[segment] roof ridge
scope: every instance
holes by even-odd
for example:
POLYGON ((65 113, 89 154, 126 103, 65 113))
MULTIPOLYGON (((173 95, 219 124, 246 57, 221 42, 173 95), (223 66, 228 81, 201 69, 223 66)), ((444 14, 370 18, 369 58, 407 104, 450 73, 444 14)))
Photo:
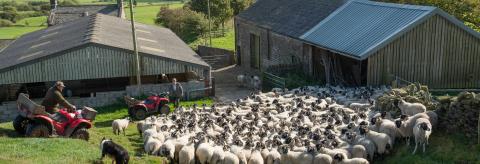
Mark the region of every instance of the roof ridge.
POLYGON ((99 20, 97 19, 101 19, 101 16, 98 14, 94 14, 88 17, 89 22, 88 20, 88 25, 84 35, 84 40, 83 38, 82 42, 94 42, 94 40, 98 40, 99 39, 95 36, 99 35, 100 26, 99 24, 99 20))
POLYGON ((434 6, 418 5, 404 4, 394 3, 384 2, 380 2, 368 0, 350 0, 351 2, 356 3, 360 3, 368 5, 379 6, 383 7, 396 8, 408 9, 415 10, 433 11, 434 10, 438 7, 434 6))

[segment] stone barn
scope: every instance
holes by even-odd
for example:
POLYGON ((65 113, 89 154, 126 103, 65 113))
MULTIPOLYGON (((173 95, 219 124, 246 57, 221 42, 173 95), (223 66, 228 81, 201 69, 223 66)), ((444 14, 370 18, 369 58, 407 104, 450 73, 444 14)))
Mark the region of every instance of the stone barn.
POLYGON ((125 18, 125 14, 124 9, 123 0, 116 0, 117 4, 102 4, 80 5, 71 5, 73 6, 65 5, 58 5, 58 0, 50 0, 51 9, 47 21, 47 25, 51 26, 72 21, 84 17, 97 14, 97 13, 102 14, 114 16, 122 18, 125 18))
MULTIPOLYGON (((67 86, 67 96, 89 97, 94 92, 124 91, 127 86, 136 84, 135 58, 133 51, 131 28, 131 22, 120 18, 101 14, 97 14, 49 27, 45 29, 24 35, 16 40, 0 52, 0 74, 1 100, 15 100, 18 92, 29 92, 33 98, 43 98, 46 89, 51 86, 54 81, 61 80, 65 81, 67 86)), ((210 66, 187 45, 170 30, 162 27, 146 25, 137 23, 136 28, 142 80, 142 84, 156 84, 162 82, 160 78, 161 74, 166 74, 170 79, 176 77, 180 82, 195 81, 203 81, 205 87, 208 87, 210 78, 210 66)))
MULTIPOLYGON (((480 34, 465 25, 459 20, 440 9, 435 7, 397 4, 358 0, 338 1, 324 1, 334 6, 332 11, 323 10, 319 13, 309 8, 322 1, 301 0, 301 4, 307 4, 307 14, 301 15, 288 14, 283 16, 277 12, 291 12, 288 8, 280 4, 264 4, 267 0, 259 0, 256 4, 238 16, 236 20, 237 30, 237 54, 243 67, 261 71, 273 65, 282 65, 285 60, 293 56, 299 59, 305 73, 324 83, 355 86, 374 85, 389 85, 392 81, 419 82, 436 89, 463 89, 480 88, 480 34), (282 31, 295 31, 294 25, 278 26, 271 22, 266 23, 262 18, 256 18, 254 13, 262 12, 269 21, 282 20, 286 22, 294 22, 312 17, 320 18, 311 25, 305 25, 307 29, 298 31, 303 33, 296 36, 289 35, 282 31), (277 42, 273 38, 280 34, 287 42, 277 42), (268 59, 272 56, 278 56, 280 61, 268 59), (288 9, 275 11, 281 8, 288 9)), ((304 10, 300 6, 291 5, 293 12, 300 12, 304 10)))

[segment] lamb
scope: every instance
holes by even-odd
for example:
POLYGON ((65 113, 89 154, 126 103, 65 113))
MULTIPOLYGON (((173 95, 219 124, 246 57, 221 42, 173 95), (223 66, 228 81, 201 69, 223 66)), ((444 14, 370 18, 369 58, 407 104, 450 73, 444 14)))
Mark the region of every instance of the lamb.
POLYGON ((194 145, 195 143, 194 141, 195 137, 191 137, 190 139, 189 137, 189 143, 182 147, 182 148, 179 152, 179 164, 195 164, 195 149, 194 145))
POLYGON ((417 119, 413 129, 413 133, 415 138, 415 146, 414 150, 412 154, 416 154, 415 153, 419 144, 423 146, 423 153, 425 153, 425 145, 428 144, 428 140, 430 135, 432 132, 432 126, 429 120, 424 118, 421 118, 417 119))
POLYGON ((239 75, 237 76, 237 80, 243 87, 245 84, 245 83, 247 75, 245 74, 243 75, 239 75))
POLYGON ((223 150, 223 148, 219 147, 214 147, 213 153, 209 163, 212 164, 222 164, 224 162, 225 154, 223 150))
POLYGON ((248 164, 263 164, 264 162, 263 158, 259 149, 260 148, 255 148, 257 149, 253 150, 250 156, 250 159, 248 160, 248 164))
POLYGON ((352 158, 367 158, 368 156, 367 157, 367 152, 366 148, 362 145, 352 145, 354 146, 343 147, 350 152, 352 158))
POLYGON ((363 127, 361 128, 360 129, 360 134, 365 136, 374 142, 377 148, 377 153, 380 154, 388 153, 388 149, 390 149, 393 144, 391 139, 387 134, 383 133, 379 133, 374 131, 371 131, 367 128, 363 127))
POLYGON ((316 155, 315 156, 313 160, 313 164, 331 164, 333 160, 331 156, 325 154, 319 153, 316 155))
POLYGON ((160 147, 162 144, 162 142, 155 136, 150 136, 146 141, 144 145, 145 152, 148 154, 153 155, 157 155, 159 152, 160 147))
POLYGON ((234 154, 228 151, 224 150, 224 159, 223 164, 238 164, 240 163, 238 158, 237 155, 234 154))
POLYGON ((168 161, 172 161, 174 160, 175 148, 175 141, 173 139, 169 139, 165 141, 160 148, 160 150, 159 154, 162 156, 166 157, 168 161))
POLYGON ((201 164, 205 164, 209 162, 210 161, 213 154, 213 149, 211 145, 207 142, 207 137, 204 137, 203 141, 198 147, 196 151, 196 155, 198 158, 198 159, 201 164))
POLYGON ((398 119, 395 122, 396 126, 398 129, 399 134, 403 137, 407 138, 407 145, 411 144, 410 143, 410 137, 413 136, 413 128, 415 124, 417 119, 422 118, 430 119, 429 118, 429 116, 427 114, 423 113, 419 113, 415 115, 411 117, 410 117, 403 115, 398 119))
POLYGON ((411 116, 416 114, 419 113, 425 113, 426 111, 426 106, 420 103, 410 103, 403 100, 401 100, 397 102, 396 103, 395 105, 400 109, 402 114, 411 116))
POLYGON ((310 153, 304 152, 299 152, 289 151, 288 146, 289 145, 284 145, 280 147, 281 157, 281 159, 280 164, 311 164, 312 160, 313 162, 313 157, 310 153))
POLYGON ((271 150, 267 156, 266 164, 279 164, 281 159, 281 155, 280 154, 277 150, 277 148, 276 150, 275 148, 271 150))
POLYGON ((379 130, 376 132, 384 133, 390 136, 392 143, 395 143, 395 140, 398 135, 398 130, 394 122, 387 119, 383 119, 380 117, 375 117, 377 118, 372 118, 372 124, 379 130))
POLYGON ((338 155, 335 155, 334 159, 335 163, 342 164, 369 164, 368 160, 367 160, 363 158, 353 158, 349 159, 345 158, 340 154, 336 154, 338 155))
POLYGON ((128 117, 124 119, 117 119, 112 122, 112 125, 113 133, 117 135, 120 135, 121 130, 122 131, 125 137, 125 130, 127 129, 130 119, 128 117))

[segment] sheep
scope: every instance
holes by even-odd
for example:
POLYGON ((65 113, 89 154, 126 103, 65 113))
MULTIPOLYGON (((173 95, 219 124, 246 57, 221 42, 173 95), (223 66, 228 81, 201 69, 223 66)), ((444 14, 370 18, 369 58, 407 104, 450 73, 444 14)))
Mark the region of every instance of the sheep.
POLYGON ((411 116, 416 114, 419 113, 425 113, 426 111, 426 106, 420 103, 410 103, 403 100, 399 100, 401 101, 397 101, 395 104, 401 111, 402 114, 411 116))
POLYGON ((353 136, 350 137, 353 138, 353 143, 356 144, 364 146, 366 149, 367 155, 371 161, 372 160, 373 160, 375 152, 377 151, 377 148, 374 142, 374 141, 371 140, 365 137, 360 136, 356 136, 354 133, 353 136))
POLYGON ((279 164, 281 159, 281 155, 280 154, 277 150, 276 148, 275 148, 271 150, 267 156, 267 160, 266 164, 279 164))
POLYGON ((334 156, 334 159, 335 163, 342 164, 369 164, 368 160, 367 160, 363 158, 353 158, 349 159, 345 158, 340 154, 338 154, 334 156))
POLYGON ((380 117, 375 117, 377 118, 372 118, 372 119, 371 123, 376 127, 377 131, 377 132, 384 133, 390 136, 392 143, 395 143, 395 138, 396 138, 398 134, 397 130, 398 131, 394 122, 387 119, 383 119, 380 117))
POLYGON ((117 135, 120 135, 121 130, 122 131, 125 137, 125 130, 127 129, 130 119, 128 117, 124 119, 117 119, 112 122, 112 125, 113 133, 117 135))
POLYGON ((155 136, 150 136, 146 141, 144 145, 145 152, 150 155, 157 155, 159 152, 160 146, 161 148, 162 142, 155 136))
POLYGON ((390 149, 393 144, 391 139, 388 135, 384 133, 380 133, 373 131, 371 131, 367 128, 362 127, 361 129, 360 127, 360 134, 365 136, 374 142, 377 148, 377 153, 380 154, 388 153, 388 149, 390 149))
POLYGON ((142 135, 143 131, 144 131, 143 127, 146 122, 143 120, 142 121, 138 121, 137 124, 137 129, 140 135, 142 135))
POLYGON ((424 118, 421 118, 417 119, 413 129, 413 133, 415 138, 415 146, 414 150, 412 154, 416 154, 415 153, 419 144, 423 146, 423 153, 425 153, 425 145, 428 144, 428 140, 430 135, 432 131, 432 126, 429 120, 424 118))
POLYGON ((241 75, 238 75, 237 77, 237 81, 241 84, 239 85, 244 86, 246 79, 247 75, 245 74, 241 75))
POLYGON ((403 137, 407 139, 407 145, 411 144, 410 143, 410 137, 413 136, 413 128, 415 124, 417 119, 422 118, 430 119, 428 115, 424 113, 419 113, 415 115, 410 117, 403 115, 399 119, 395 120, 395 123, 398 130, 398 133, 403 137))
POLYGON ((212 146, 206 141, 208 140, 207 137, 204 137, 203 142, 199 144, 198 149, 197 147, 196 153, 195 153, 198 159, 201 164, 205 164, 209 162, 210 161, 213 154, 213 150, 212 146))
POLYGON ((179 152, 179 164, 195 164, 195 146, 194 148, 195 140, 194 142, 195 137, 191 137, 189 140, 189 143, 182 147, 182 148, 179 152))
POLYGON ((162 156, 166 157, 168 161, 172 161, 174 160, 175 148, 175 141, 173 139, 169 139, 165 141, 160 148, 160 150, 159 154, 162 156))
POLYGON ((368 156, 367 157, 367 152, 366 148, 362 145, 352 145, 354 146, 349 146, 344 148, 347 149, 350 153, 352 158, 367 158, 368 156))
POLYGON ((234 154, 228 151, 224 150, 224 159, 223 164, 238 164, 240 163, 238 158, 237 155, 234 154))
POLYGON ((324 145, 318 144, 316 146, 317 151, 321 153, 326 154, 332 157, 332 158, 337 154, 341 154, 346 158, 350 158, 351 156, 351 155, 347 150, 343 149, 329 149, 322 146, 324 145))
POLYGON ((239 161, 240 164, 247 164, 248 162, 248 160, 244 151, 243 152, 243 148, 236 146, 232 146, 230 150, 230 151, 238 157, 239 161))
POLYGON ((325 154, 319 153, 315 155, 313 160, 313 164, 331 164, 333 160, 331 156, 325 154))
POLYGON ((248 161, 248 164, 263 164, 264 162, 263 158, 259 149, 256 149, 252 151, 250 158, 248 161))
POLYGON ((214 147, 214 150, 211 158, 209 163, 212 164, 222 164, 224 161, 225 155, 225 151, 224 153, 223 148, 219 147, 214 147))
POLYGON ((310 153, 304 152, 299 152, 289 151, 288 146, 289 145, 284 145, 279 148, 280 149, 281 159, 280 164, 311 164, 312 160, 313 162, 313 157, 310 153))

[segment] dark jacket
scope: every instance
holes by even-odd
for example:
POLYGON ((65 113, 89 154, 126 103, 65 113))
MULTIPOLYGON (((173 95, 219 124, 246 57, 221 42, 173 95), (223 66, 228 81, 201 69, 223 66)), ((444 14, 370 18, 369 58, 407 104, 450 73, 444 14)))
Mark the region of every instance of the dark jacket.
POLYGON ((183 88, 180 83, 178 83, 175 85, 171 84, 169 88, 170 96, 178 98, 183 97, 183 88), (174 90, 174 86, 176 86, 176 90, 174 90))
POLYGON ((59 104, 68 109, 73 109, 73 105, 72 105, 65 99, 60 91, 55 87, 51 87, 47 92, 45 97, 43 101, 42 100, 42 105, 45 106, 46 111, 52 114, 53 114, 58 111, 58 106, 59 104))

